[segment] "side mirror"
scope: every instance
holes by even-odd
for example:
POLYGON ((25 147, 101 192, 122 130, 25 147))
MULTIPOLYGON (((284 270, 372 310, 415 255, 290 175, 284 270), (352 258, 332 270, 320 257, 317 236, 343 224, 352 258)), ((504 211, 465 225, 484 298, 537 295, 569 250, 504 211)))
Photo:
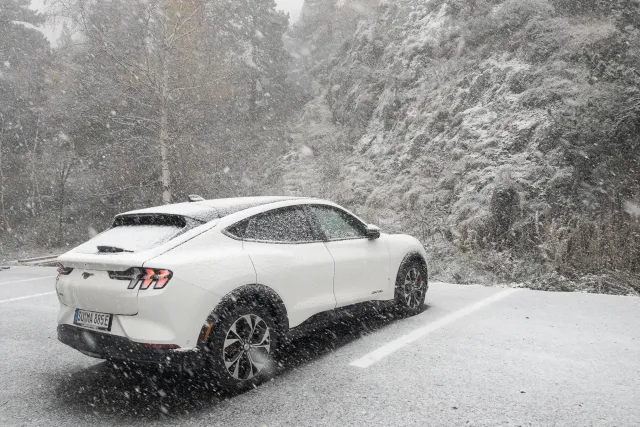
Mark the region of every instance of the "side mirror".
POLYGON ((380 233, 380 228, 374 225, 370 224, 368 224, 366 230, 367 238, 371 240, 374 240, 379 238, 381 234, 380 233))

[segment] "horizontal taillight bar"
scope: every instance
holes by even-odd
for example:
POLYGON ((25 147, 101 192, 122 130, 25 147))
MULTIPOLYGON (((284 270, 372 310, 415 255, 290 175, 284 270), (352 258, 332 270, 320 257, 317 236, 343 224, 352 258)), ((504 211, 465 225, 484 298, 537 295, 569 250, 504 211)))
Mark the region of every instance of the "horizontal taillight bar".
POLYGON ((145 290, 149 288, 153 285, 153 289, 163 289, 172 277, 172 272, 166 269, 136 268, 131 268, 125 271, 109 271, 108 273, 110 278, 116 280, 128 280, 129 282, 128 289, 134 289, 139 286, 139 290, 145 290))

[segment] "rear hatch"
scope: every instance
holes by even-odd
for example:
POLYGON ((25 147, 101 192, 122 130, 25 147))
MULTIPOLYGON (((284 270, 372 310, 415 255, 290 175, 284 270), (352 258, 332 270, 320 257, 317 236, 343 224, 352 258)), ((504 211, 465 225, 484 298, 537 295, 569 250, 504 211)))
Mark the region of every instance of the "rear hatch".
POLYGON ((202 233, 216 224, 215 220, 205 223, 201 220, 174 214, 144 212, 120 215, 116 217, 111 228, 58 258, 61 270, 56 286, 61 302, 68 306, 89 311, 125 315, 135 315, 138 311, 138 297, 139 286, 131 288, 131 281, 140 275, 145 262, 202 233))

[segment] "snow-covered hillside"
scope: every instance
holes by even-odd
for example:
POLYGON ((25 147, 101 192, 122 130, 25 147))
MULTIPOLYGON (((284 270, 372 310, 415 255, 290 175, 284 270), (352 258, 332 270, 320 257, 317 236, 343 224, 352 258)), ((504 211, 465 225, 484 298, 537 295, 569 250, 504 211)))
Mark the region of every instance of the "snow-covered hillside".
MULTIPOLYGON (((374 18, 363 19, 352 37, 347 38, 331 58, 325 72, 309 72, 321 83, 312 100, 291 123, 292 150, 280 164, 283 190, 292 194, 310 194, 330 198, 352 207, 387 230, 412 232, 423 240, 431 252, 435 271, 443 278, 464 281, 495 278, 525 281, 543 272, 557 272, 568 275, 588 262, 589 270, 627 269, 638 254, 638 236, 629 237, 629 230, 637 231, 637 216, 622 217, 624 233, 616 233, 610 223, 617 213, 605 217, 601 194, 620 191, 597 171, 598 165, 587 166, 574 159, 598 155, 594 147, 581 148, 588 137, 568 128, 569 121, 581 116, 596 128, 593 117, 603 117, 601 125, 613 127, 611 119, 597 109, 622 98, 618 95, 630 83, 622 77, 601 76, 602 68, 620 65, 598 57, 608 45, 634 39, 634 44, 619 49, 628 62, 638 59, 638 29, 631 27, 621 30, 616 15, 596 12, 573 17, 561 12, 560 2, 512 0, 501 2, 472 2, 477 8, 461 7, 462 1, 416 1, 382 2, 374 18), (591 259, 596 248, 606 247, 610 254, 599 256, 599 266, 591 259), (615 248, 622 245, 633 251, 629 257, 615 248), (581 241, 588 232, 589 242, 581 241), (585 177, 583 168, 593 175, 585 177)), ((638 192, 625 194, 626 202, 636 206, 638 192)), ((637 143, 629 154, 638 155, 637 143)))

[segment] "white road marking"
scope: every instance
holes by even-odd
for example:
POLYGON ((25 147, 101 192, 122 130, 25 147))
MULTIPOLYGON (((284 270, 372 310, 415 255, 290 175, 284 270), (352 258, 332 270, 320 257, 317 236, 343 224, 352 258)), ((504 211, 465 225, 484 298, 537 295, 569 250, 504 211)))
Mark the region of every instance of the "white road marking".
POLYGON ((45 276, 47 277, 42 277, 36 278, 26 279, 8 282, 4 282, 0 283, 0 285, 5 285, 19 283, 33 281, 48 279, 54 278, 57 276, 45 276))
POLYGON ((55 294, 55 291, 50 291, 52 292, 48 292, 37 294, 20 297, 12 298, 10 299, 0 300, 0 304, 3 303, 11 302, 16 301, 43 296, 48 295, 55 294))
POLYGON ((460 310, 449 314, 431 323, 425 325, 405 335, 386 344, 358 359, 351 362, 350 365, 361 368, 367 368, 400 349, 410 343, 415 341, 436 330, 472 313, 504 298, 521 289, 510 288, 493 295, 485 299, 467 306, 460 310))

